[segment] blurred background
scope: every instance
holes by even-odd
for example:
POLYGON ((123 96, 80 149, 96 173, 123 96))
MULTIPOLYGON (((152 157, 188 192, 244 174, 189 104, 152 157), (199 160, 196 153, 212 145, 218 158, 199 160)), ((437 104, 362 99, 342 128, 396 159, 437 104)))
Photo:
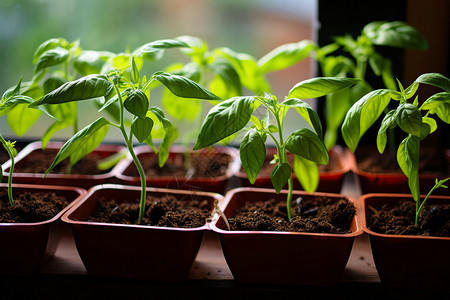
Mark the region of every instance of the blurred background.
MULTIPOLYGON (((314 39, 317 25, 317 0, 274 0, 232 0, 222 1, 200 0, 130 0, 126 1, 104 0, 1 0, 0 5, 0 93, 15 85, 22 76, 25 81, 31 79, 33 72, 32 58, 35 50, 45 40, 55 37, 62 37, 69 41, 80 40, 81 47, 86 50, 105 50, 117 53, 123 52, 128 49, 133 50, 146 43, 159 39, 174 38, 181 35, 190 35, 198 37, 206 41, 210 49, 227 46, 237 52, 245 52, 258 59, 278 45, 308 39, 314 39)), ((270 74, 269 79, 273 87, 273 93, 282 99, 295 83, 311 77, 315 65, 308 59, 286 70, 270 74)), ((152 63, 147 75, 177 61, 186 61, 187 57, 176 49, 166 51, 163 60, 152 63)), ((0 121, 1 132, 6 137, 11 135, 5 116, 0 121)), ((40 134, 39 128, 31 128, 24 137, 32 139, 40 134)), ((63 130, 54 136, 63 138, 72 132, 63 130)), ((115 139, 114 130, 110 130, 108 139, 115 139)), ((81 109, 90 110, 89 105, 83 104, 81 109)), ((86 125, 95 120, 87 117, 86 125)), ((151 102, 156 100, 156 95, 152 94, 151 102)), ((40 119, 49 119, 46 115, 40 119)))
MULTIPOLYGON (((237 52, 245 52, 258 59, 271 50, 282 44, 308 39, 314 40, 322 46, 330 42, 333 36, 348 33, 356 37, 364 25, 375 20, 402 20, 417 28, 427 39, 430 46, 427 51, 394 51, 390 54, 395 61, 395 75, 409 85, 418 75, 427 72, 440 72, 448 77, 449 59, 450 1, 442 0, 419 1, 413 0, 371 0, 367 1, 345 0, 334 1, 320 0, 130 0, 125 1, 107 0, 0 0, 0 93, 17 84, 19 79, 30 80, 33 74, 32 62, 34 51, 45 40, 55 37, 62 37, 69 41, 80 40, 81 47, 86 50, 105 50, 117 53, 135 49, 144 44, 155 40, 187 35, 199 37, 207 42, 210 49, 226 46, 237 52)), ((309 58, 283 71, 270 73, 268 78, 273 88, 273 93, 281 100, 295 83, 319 75, 316 64, 309 58)), ((151 64, 146 74, 150 74, 175 61, 182 61, 188 59, 177 50, 168 50, 162 60, 151 64)), ((89 112, 95 117, 95 107, 83 104, 81 108, 86 112, 80 126, 86 125, 93 121, 89 112)), ((6 137, 16 138, 9 129, 6 117, 0 117, 0 132, 6 137)), ((26 133, 23 139, 34 139, 41 134, 39 126, 35 126, 26 133)), ((69 130, 56 133, 55 138, 64 139, 72 134, 69 130)), ((112 141, 118 138, 111 129, 107 138, 112 141)), ((47 116, 41 116, 42 122, 51 122, 47 116)), ((151 100, 156 105, 157 95, 153 94, 151 100)), ((302 122, 298 117, 289 122, 302 122)), ((321 105, 315 105, 319 110, 321 105)))

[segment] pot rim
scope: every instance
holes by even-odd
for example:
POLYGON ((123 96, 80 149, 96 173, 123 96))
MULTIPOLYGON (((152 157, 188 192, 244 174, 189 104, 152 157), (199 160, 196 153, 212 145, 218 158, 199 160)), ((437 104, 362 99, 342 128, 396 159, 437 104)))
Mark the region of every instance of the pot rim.
MULTIPOLYGON (((229 154, 233 159, 230 163, 225 174, 220 176, 212 177, 190 177, 192 178, 180 177, 193 182, 198 180, 208 182, 216 182, 226 180, 232 177, 240 167, 240 162, 238 152, 236 148, 225 146, 215 146, 214 149, 221 153, 229 154)), ((120 179, 126 181, 133 181, 138 179, 140 177, 125 175, 124 173, 127 168, 134 162, 129 154, 127 154, 127 158, 120 161, 117 165, 116 174, 115 176, 120 179)), ((140 145, 134 147, 135 153, 138 156, 142 154, 155 154, 152 150, 149 145, 140 145)), ((185 152, 185 146, 179 145, 171 145, 169 149, 169 153, 173 153, 177 154, 185 152)), ((173 180, 173 176, 158 176, 151 178, 147 178, 147 180, 159 180, 163 181, 168 180, 173 180)), ((202 149, 193 151, 191 146, 189 149, 190 153, 198 151, 202 149)))
MULTIPOLYGON (((403 239, 408 239, 431 240, 446 240, 450 241, 450 237, 423 236, 417 235, 399 235, 378 233, 370 230, 367 226, 366 202, 368 198, 406 198, 412 201, 414 201, 411 194, 405 194, 383 193, 372 193, 368 194, 365 194, 360 197, 361 213, 361 224, 363 231, 370 235, 382 238, 403 239)), ((450 196, 435 195, 431 195, 429 199, 443 199, 450 200, 450 196)), ((423 198, 427 195, 421 195, 421 198, 423 198)))
MULTIPOLYGON (((92 179, 92 180, 112 178, 117 173, 116 169, 118 164, 115 165, 110 171, 105 173, 99 174, 62 174, 48 173, 45 178, 58 179, 56 178, 79 179, 92 179)), ((15 164, 19 163, 23 159, 33 151, 37 150, 42 149, 42 141, 36 141, 30 143, 21 150, 18 154, 15 159, 15 164)), ((116 153, 121 151, 125 151, 126 147, 120 144, 104 143, 106 144, 101 143, 94 151, 111 151, 116 153)), ((23 173, 13 172, 13 178, 40 178, 44 180, 44 173, 23 173)), ((58 141, 49 141, 47 145, 46 149, 57 150, 59 151, 64 144, 64 142, 58 141)), ((3 170, 6 170, 11 166, 11 161, 9 158, 2 166, 3 170)), ((4 171, 3 174, 8 176, 8 172, 4 171)))
MULTIPOLYGON (((358 168, 355 154, 349 149, 347 148, 346 147, 345 151, 348 158, 349 167, 352 172, 360 176, 369 177, 374 177, 381 176, 389 178, 393 178, 397 179, 400 178, 407 179, 407 177, 401 172, 382 172, 384 173, 371 172, 365 171, 358 168)), ((446 176, 440 176, 436 174, 419 174, 420 178, 435 179, 436 177, 440 178, 444 178, 446 176)), ((447 157, 450 157, 450 149, 444 149, 442 150, 446 152, 447 157)))
MULTIPOLYGON (((27 223, 0 223, 0 227, 13 226, 17 226, 26 227, 33 226, 42 225, 53 222, 60 218, 66 212, 74 206, 87 194, 86 190, 78 187, 68 186, 45 185, 35 184, 16 184, 12 183, 12 188, 30 189, 43 190, 48 190, 53 191, 51 190, 66 191, 73 191, 78 193, 79 195, 74 199, 64 208, 60 212, 50 219, 43 221, 39 222, 27 223)), ((7 188, 8 184, 6 183, 0 183, 0 188, 7 188)))
MULTIPOLYGON (((209 225, 212 230, 220 234, 229 235, 259 235, 263 234, 278 235, 280 236, 285 235, 310 236, 340 238, 338 237, 346 238, 360 236, 363 232, 360 222, 360 216, 358 216, 359 212, 361 211, 359 203, 355 198, 346 195, 322 192, 309 193, 299 190, 294 190, 294 195, 315 195, 319 196, 342 197, 352 201, 356 209, 356 213, 354 217, 355 221, 356 230, 350 233, 339 234, 329 233, 291 232, 284 231, 282 232, 270 231, 231 231, 220 229, 216 225, 220 218, 216 213, 215 216, 209 225)), ((239 187, 231 190, 227 192, 222 202, 219 202, 219 208, 223 211, 229 203, 234 195, 234 194, 242 192, 269 193, 276 194, 274 189, 251 187, 239 187)), ((287 194, 288 190, 281 190, 280 194, 287 194)))
MULTIPOLYGON (((141 188, 140 186, 134 186, 118 184, 104 184, 91 187, 83 197, 79 201, 63 214, 61 218, 63 222, 73 225, 92 226, 105 226, 113 228, 116 227, 125 228, 148 229, 170 231, 194 231, 209 230, 208 222, 201 227, 191 228, 163 227, 155 226, 132 224, 119 224, 96 222, 75 220, 71 219, 71 214, 75 211, 96 192, 106 189, 129 190, 140 192, 141 188)), ((177 194, 191 194, 209 197, 219 202, 223 201, 223 196, 217 193, 200 191, 180 190, 162 188, 146 187, 147 192, 153 192, 177 194)))

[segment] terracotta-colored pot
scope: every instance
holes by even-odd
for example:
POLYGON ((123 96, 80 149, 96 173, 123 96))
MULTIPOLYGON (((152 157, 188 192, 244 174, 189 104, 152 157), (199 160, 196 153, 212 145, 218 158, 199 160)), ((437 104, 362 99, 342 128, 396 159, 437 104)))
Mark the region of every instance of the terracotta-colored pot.
MULTIPOLYGON (((361 187, 361 191, 363 194, 374 193, 410 193, 407 177, 402 173, 377 173, 365 171, 358 168, 357 164, 357 160, 355 156, 351 151, 347 149, 347 157, 348 155, 351 170, 357 177, 361 187)), ((446 178, 446 176, 431 174, 419 174, 420 192, 426 194, 434 186, 436 178, 440 180, 446 178)), ((433 194, 450 196, 450 189, 437 189, 433 194)), ((450 163, 450 150, 446 150, 446 157, 448 162, 450 163)), ((363 147, 360 151, 368 148, 363 147)))
MULTIPOLYGON (((343 147, 336 145, 329 151, 330 159, 333 161, 337 168, 330 171, 320 171, 320 179, 317 191, 335 193, 340 193, 344 179, 344 175, 350 171, 350 165, 347 160, 343 147)), ((270 172, 261 172, 253 185, 249 182, 248 178, 244 170, 241 167, 236 174, 236 177, 241 181, 241 186, 252 187, 273 188, 270 172)), ((267 148, 267 157, 269 161, 273 159, 273 155, 276 154, 276 148, 267 148)), ((293 175, 294 189, 299 190, 304 190, 294 174, 293 175)), ((286 184, 285 188, 287 188, 286 184)))
MULTIPOLYGON (((44 173, 21 173, 16 170, 22 165, 26 165, 30 159, 33 159, 32 152, 42 149, 42 144, 40 141, 31 143, 20 152, 15 159, 16 168, 13 177, 13 182, 18 183, 43 184, 70 186, 76 186, 88 189, 89 187, 100 184, 107 183, 113 183, 118 180, 114 177, 115 172, 115 167, 106 173, 93 175, 75 174, 65 174, 49 173, 44 179, 44 173)), ((125 149, 124 146, 112 144, 102 144, 91 153, 98 154, 103 158, 107 157, 125 149)), ((45 151, 48 151, 54 158, 63 144, 62 142, 49 142, 45 151)), ((8 176, 7 172, 11 163, 9 160, 3 165, 4 177, 8 176)), ((3 180, 5 183, 5 178, 3 180)))
MULTIPOLYGON (((225 175, 220 176, 210 177, 192 177, 188 178, 183 176, 159 176, 147 177, 147 185, 153 187, 192 190, 196 190, 214 192, 223 194, 227 187, 233 174, 239 169, 240 163, 237 150, 230 147, 214 147, 214 148, 198 150, 194 152, 203 155, 212 155, 217 154, 230 156, 231 160, 225 175)), ((121 183, 129 185, 140 185, 140 178, 137 176, 129 175, 130 170, 135 168, 134 164, 131 158, 129 158, 119 163, 117 167, 117 177, 121 183)), ((135 147, 135 152, 139 159, 141 159, 146 156, 156 156, 149 146, 144 145, 135 147)), ((170 148, 169 158, 174 158, 176 155, 182 157, 185 152, 185 147, 177 145, 175 145, 170 148)), ((193 151, 190 152, 192 156, 193 151)))
MULTIPOLYGON (((93 222, 89 221, 89 216, 94 212, 98 201, 102 198, 113 198, 117 201, 131 202, 139 199, 140 187, 134 186, 108 185, 92 187, 86 196, 63 216, 62 220, 71 225, 78 252, 88 273, 97 276, 129 278, 150 280, 179 282, 185 279, 196 256, 200 246, 204 232, 208 228, 207 224, 201 227, 189 229, 181 228, 148 226, 142 225, 114 224, 93 222)), ((215 200, 221 200, 222 196, 218 194, 190 191, 148 188, 148 192, 157 195, 174 194, 178 196, 190 198, 194 196, 208 201, 212 208, 215 200)))
MULTIPOLYGON (((417 289, 447 289, 450 282, 450 238, 446 237, 418 236, 406 235, 397 235, 377 233, 369 229, 368 218, 370 211, 369 206, 376 209, 386 203, 397 203, 402 199, 413 201, 411 195, 405 194, 367 194, 360 198, 362 209, 361 214, 363 230, 369 234, 372 253, 381 282, 387 287, 402 289, 408 288, 417 289)), ((425 205, 438 204, 450 204, 450 197, 442 196, 431 196, 425 205)))
MULTIPOLYGON (((354 238, 362 233, 360 226, 355 215, 351 225, 351 233, 345 234, 304 233, 292 232, 250 231, 227 231, 222 219, 217 219, 210 224, 211 229, 219 234, 223 252, 229 267, 234 277, 238 282, 247 283, 271 284, 306 285, 317 285, 326 286, 335 285, 346 265, 352 248, 354 238)), ((227 217, 235 216, 235 211, 249 201, 262 201, 274 198, 285 202, 286 193, 285 189, 279 194, 275 194, 274 190, 255 188, 238 188, 228 192, 220 206, 227 217)), ((338 199, 346 196, 336 194, 314 193, 338 199)), ((306 198, 312 195, 301 191, 295 191, 293 196, 300 195, 306 198)), ((353 202, 353 198, 345 197, 353 202)))
MULTIPOLYGON (((59 213, 49 220, 33 223, 0 223, 0 239, 1 243, 0 252, 0 275, 30 275, 38 272, 43 264, 54 254, 62 234, 62 225, 60 218, 64 212, 77 202, 87 192, 83 189, 74 187, 68 187, 44 185, 13 184, 13 193, 15 194, 27 191, 39 192, 40 191, 51 191, 66 197, 71 203, 59 213)), ((7 184, 0 184, 0 188, 7 188, 7 184)))

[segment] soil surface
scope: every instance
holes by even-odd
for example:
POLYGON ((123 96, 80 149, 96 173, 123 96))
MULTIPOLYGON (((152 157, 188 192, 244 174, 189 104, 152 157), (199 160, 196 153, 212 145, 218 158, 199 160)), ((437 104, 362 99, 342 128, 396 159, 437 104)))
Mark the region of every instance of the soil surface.
MULTIPOLYGON (((332 154, 329 157, 329 164, 325 165, 318 165, 319 169, 319 172, 327 172, 336 171, 342 169, 342 167, 337 156, 332 154)), ((275 165, 275 164, 271 163, 273 159, 273 155, 268 155, 265 160, 262 167, 260 172, 258 173, 261 175, 270 176, 271 173, 275 165)), ((292 154, 288 154, 288 160, 292 167, 293 159, 294 161, 294 157, 292 154)), ((240 170, 241 173, 245 173, 245 171, 242 166, 240 170)))
POLYGON ((352 219, 356 212, 354 204, 346 199, 335 200, 324 197, 317 197, 305 199, 299 198, 293 200, 292 219, 289 223, 287 216, 286 203, 283 201, 278 201, 274 199, 260 202, 247 202, 246 205, 237 211, 235 217, 228 219, 232 230, 253 231, 280 231, 303 232, 326 233, 349 233, 352 219))
MULTIPOLYGON (((374 148, 364 148, 364 151, 356 151, 356 156, 358 168, 365 171, 377 173, 402 173, 396 158, 396 155, 392 155, 388 150, 381 154, 374 148)), ((450 162, 444 150, 430 147, 424 147, 420 149, 419 164, 419 170, 420 174, 429 174, 446 175, 450 174, 450 162)))
POLYGON ((404 201, 400 200, 397 205, 386 204, 377 209, 372 208, 368 220, 368 228, 374 232, 386 234, 409 235, 435 236, 440 237, 450 237, 450 206, 440 205, 425 205, 419 220, 419 223, 416 227, 414 224, 415 214, 415 203, 410 201, 404 201))
POLYGON ((0 223, 31 223, 44 221, 52 218, 57 214, 70 203, 64 196, 60 196, 52 192, 13 192, 14 206, 11 206, 8 200, 7 189, 0 189, 0 223))
MULTIPOLYGON (((16 163, 14 170, 15 173, 45 173, 46 171, 53 161, 58 151, 53 149, 41 150, 43 149, 38 149, 31 152, 22 160, 16 163)), ((97 165, 98 161, 105 158, 98 153, 92 152, 79 161, 73 166, 70 174, 96 175, 106 173, 110 170, 98 170, 97 165)), ((69 163, 69 159, 67 158, 56 166, 50 173, 63 174, 67 174, 69 163)))
MULTIPOLYGON (((197 178, 212 178, 225 175, 232 158, 228 154, 216 152, 207 152, 205 153, 195 153, 191 155, 191 168, 187 169, 185 162, 186 160, 184 154, 180 153, 170 156, 163 167, 159 167, 158 156, 153 153, 146 153, 138 156, 139 159, 145 171, 147 177, 161 177, 165 176, 197 178)), ((136 168, 133 163, 124 173, 125 175, 135 177, 139 176, 136 168)))
MULTIPOLYGON (((201 227, 210 221, 212 208, 207 200, 200 201, 195 199, 189 200, 178 199, 173 195, 167 195, 163 197, 157 197, 150 195, 147 198, 144 218, 141 225, 168 227, 189 228, 201 227)), ((121 224, 137 224, 139 209, 138 199, 134 202, 120 203, 113 199, 107 200, 102 198, 97 205, 96 211, 88 221, 121 224)))

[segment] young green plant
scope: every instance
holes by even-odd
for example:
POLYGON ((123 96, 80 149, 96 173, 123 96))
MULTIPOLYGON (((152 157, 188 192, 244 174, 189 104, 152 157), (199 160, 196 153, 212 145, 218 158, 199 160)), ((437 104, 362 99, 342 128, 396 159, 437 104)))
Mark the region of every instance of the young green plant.
POLYGON ((350 77, 358 78, 362 80, 352 87, 326 96, 325 107, 325 119, 326 125, 325 138, 325 143, 329 149, 336 143, 338 136, 338 131, 349 108, 359 99, 364 95, 373 89, 367 80, 367 72, 369 66, 372 73, 377 77, 381 77, 384 87, 390 89, 396 89, 396 84, 392 72, 392 61, 387 57, 382 55, 379 50, 380 46, 385 47, 427 49, 427 43, 424 37, 416 30, 412 27, 402 22, 396 21, 392 22, 376 21, 368 24, 363 28, 361 34, 355 39, 349 35, 335 37, 335 42, 321 48, 316 51, 316 58, 319 63, 323 76, 350 77), (338 54, 343 51, 345 54, 338 54))
POLYGON ((277 147, 277 159, 276 164, 271 174, 272 183, 277 194, 288 182, 287 211, 289 221, 291 217, 291 207, 293 188, 292 169, 294 171, 306 191, 313 192, 317 187, 319 179, 317 164, 328 164, 329 159, 328 152, 323 142, 322 129, 319 117, 310 105, 300 99, 316 98, 348 87, 356 83, 358 79, 340 78, 315 78, 297 83, 290 91, 286 100, 280 103, 275 96, 268 94, 264 96, 234 97, 219 103, 210 110, 205 119, 200 130, 194 149, 200 149, 212 145, 229 136, 241 131, 247 131, 241 142, 240 149, 240 155, 243 167, 251 183, 254 183, 266 157, 266 149, 265 142, 269 136, 277 147), (285 138, 285 129, 286 113, 291 108, 296 109, 302 118, 310 125, 312 129, 302 128, 293 132, 285 138), (257 117, 255 111, 259 107, 266 111, 261 118, 257 117), (292 167, 287 157, 288 152, 294 154, 294 162, 292 167), (250 121, 252 126, 246 127, 250 121), (271 117, 275 120, 271 122, 271 117))
MULTIPOLYGON (((132 56, 126 73, 117 69, 107 75, 99 74, 86 76, 74 81, 68 82, 30 105, 32 107, 36 107, 70 102, 87 100, 91 101, 100 97, 105 100, 99 112, 111 105, 119 104, 119 122, 111 121, 102 116, 78 132, 63 145, 45 174, 47 174, 60 162, 69 157, 72 165, 96 148, 104 139, 110 126, 117 128, 121 133, 127 148, 138 170, 141 182, 141 190, 138 223, 143 220, 146 198, 146 179, 144 171, 133 149, 133 140, 134 136, 139 142, 145 142, 153 145, 152 138, 153 129, 157 124, 166 132, 159 148, 159 157, 160 165, 164 163, 168 157, 169 146, 173 142, 175 133, 169 120, 165 118, 163 111, 155 106, 150 106, 148 90, 153 81, 158 81, 166 86, 172 92, 180 97, 213 100, 221 99, 196 83, 184 77, 156 71, 148 80, 144 77, 142 79, 132 56), (126 126, 125 113, 132 115, 132 126, 126 126)), ((148 47, 148 51, 152 50, 148 47)))
POLYGON ((351 151, 355 151, 361 138, 386 109, 391 100, 398 101, 398 107, 386 113, 379 128, 376 142, 378 151, 383 154, 387 143, 387 130, 398 126, 408 136, 398 145, 397 154, 397 161, 402 171, 408 178, 408 185, 416 204, 416 225, 419 218, 421 210, 419 180, 419 158, 420 142, 437 129, 438 124, 432 116, 436 117, 448 124, 450 123, 450 79, 438 73, 427 73, 420 76, 405 90, 399 81, 399 91, 390 89, 378 89, 367 94, 355 103, 346 114, 342 127, 342 133, 344 140, 351 151), (434 94, 420 105, 417 96, 413 98, 420 84, 432 85, 445 91, 434 94))
MULTIPOLYGON (((1 134, 0 135, 0 143, 4 148, 6 150, 11 161, 11 167, 9 168, 8 185, 8 197, 10 205, 13 206, 14 204, 12 192, 12 180, 14 169, 15 164, 14 162, 14 158, 17 154, 17 150, 14 147, 16 142, 6 141, 1 134)), ((3 174, 3 172, 1 164, 0 165, 0 182, 1 182, 3 174)))

